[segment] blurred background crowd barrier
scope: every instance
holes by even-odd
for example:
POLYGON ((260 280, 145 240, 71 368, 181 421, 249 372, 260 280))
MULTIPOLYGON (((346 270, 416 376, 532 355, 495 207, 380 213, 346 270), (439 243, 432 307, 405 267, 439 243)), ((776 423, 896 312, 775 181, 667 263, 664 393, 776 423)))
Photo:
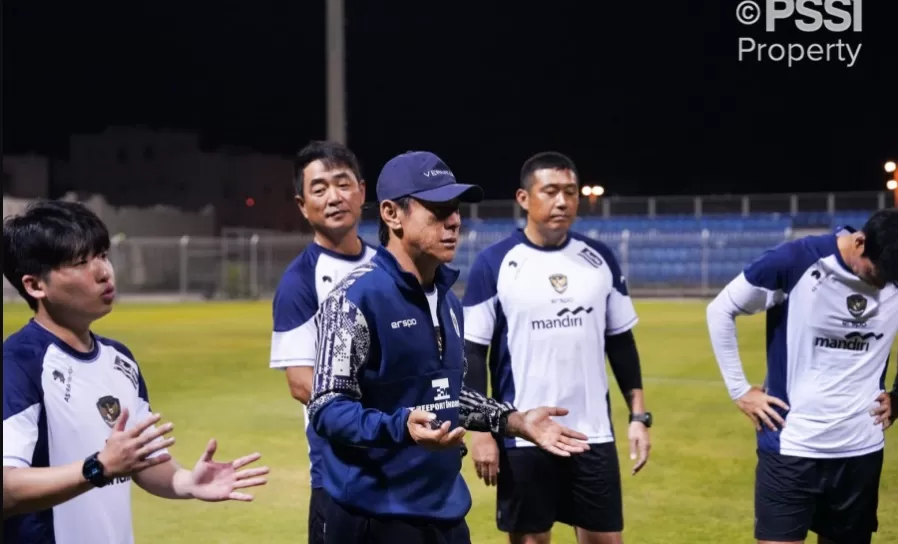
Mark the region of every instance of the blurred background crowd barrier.
MULTIPOLYGON (((607 244, 616 255, 634 296, 710 297, 767 249, 799 235, 826 232, 844 224, 860 228, 873 211, 893 205, 891 194, 884 192, 861 193, 635 198, 584 196, 575 230, 607 244)), ((111 258, 116 268, 118 292, 123 297, 169 300, 255 299, 271 297, 285 267, 311 242, 311 235, 271 232, 240 228, 219 228, 217 236, 187 234, 172 236, 163 216, 155 218, 147 211, 143 220, 158 222, 161 235, 131 236, 114 230, 111 258)), ((463 236, 454 265, 462 273, 457 288, 462 290, 475 255, 523 225, 521 209, 511 200, 486 202, 463 208, 463 236)), ((365 241, 378 246, 376 206, 368 205, 360 231, 365 241)), ((4 300, 15 300, 15 292, 4 279, 4 300)), ((152 232, 152 225, 142 227, 142 232, 152 232)))

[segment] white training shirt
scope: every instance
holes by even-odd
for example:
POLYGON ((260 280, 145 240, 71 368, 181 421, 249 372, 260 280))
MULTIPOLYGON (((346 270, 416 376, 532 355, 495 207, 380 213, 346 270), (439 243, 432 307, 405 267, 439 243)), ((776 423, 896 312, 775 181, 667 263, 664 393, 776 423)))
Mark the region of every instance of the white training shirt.
MULTIPOLYGON (((477 256, 470 271, 464 298, 465 341, 491 346, 489 358, 493 397, 502 402, 509 402, 521 410, 545 406, 561 406, 570 411, 558 421, 587 435, 589 443, 613 442, 605 353, 605 336, 624 333, 634 327, 638 319, 619 266, 611 250, 602 243, 571 231, 563 246, 550 248, 533 245, 519 229, 506 239, 491 246, 477 256)), ((507 447, 534 445, 524 440, 506 439, 507 447)))
POLYGON ((713 348, 731 397, 736 400, 751 389, 741 365, 736 337, 735 316, 767 311, 767 375, 764 386, 768 394, 784 401, 791 409, 785 413, 785 428, 773 432, 765 427, 758 435, 758 446, 761 450, 795 456, 815 458, 834 458, 858 456, 881 450, 884 445, 884 432, 870 413, 880 392, 884 391, 889 352, 898 331, 898 288, 891 284, 880 290, 866 283, 851 272, 839 253, 836 234, 804 237, 782 244, 766 252, 728 285, 707 308, 708 324, 713 348))
MULTIPOLYGON (((310 244, 286 269, 277 288, 273 302, 273 329, 271 343, 270 367, 278 369, 300 366, 314 367, 316 358, 318 329, 316 315, 320 305, 336 284, 358 266, 367 262, 375 255, 376 250, 362 242, 363 248, 359 255, 349 256, 330 251, 315 243, 310 244)), ((314 488, 321 488, 318 446, 321 440, 309 425, 308 412, 304 406, 305 426, 309 447, 311 482, 314 488)))
MULTIPOLYGON (((3 466, 20 468, 60 466, 79 461, 102 449, 124 407, 130 410, 126 428, 131 428, 151 415, 147 388, 134 357, 126 347, 116 341, 94 335, 94 349, 89 353, 77 352, 33 320, 3 342, 3 466)), ((4 520, 4 541, 20 544, 73 544, 94 543, 133 544, 130 478, 121 478, 102 488, 95 488, 53 508, 4 520)))

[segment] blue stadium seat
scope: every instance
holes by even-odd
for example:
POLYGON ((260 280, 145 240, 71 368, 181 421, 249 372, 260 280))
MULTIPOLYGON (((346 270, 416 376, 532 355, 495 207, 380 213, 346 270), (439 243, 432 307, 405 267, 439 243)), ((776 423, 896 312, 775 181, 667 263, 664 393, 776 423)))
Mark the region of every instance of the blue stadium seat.
MULTIPOLYGON (((788 239, 793 228, 833 228, 838 225, 850 225, 859 229, 870 215, 870 211, 841 211, 833 215, 823 212, 800 213, 794 217, 776 213, 752 214, 748 216, 719 214, 707 215, 697 218, 688 214, 668 215, 651 218, 645 216, 583 217, 575 221, 574 229, 593 239, 601 240, 610 248, 626 273, 631 286, 722 287, 764 252, 788 239)), ((466 219, 463 223, 463 238, 453 266, 460 270, 461 281, 465 281, 473 260, 480 251, 504 238, 514 230, 523 226, 523 220, 505 219, 466 219)), ((377 245, 377 223, 369 222, 361 225, 360 234, 366 240, 377 245)))

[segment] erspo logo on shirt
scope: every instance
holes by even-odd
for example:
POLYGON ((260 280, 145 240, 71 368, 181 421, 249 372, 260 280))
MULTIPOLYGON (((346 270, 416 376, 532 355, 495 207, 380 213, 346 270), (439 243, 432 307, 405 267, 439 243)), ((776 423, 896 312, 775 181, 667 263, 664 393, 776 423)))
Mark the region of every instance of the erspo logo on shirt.
POLYGON ((417 320, 413 318, 408 319, 400 320, 391 323, 392 329, 407 328, 417 325, 417 320))

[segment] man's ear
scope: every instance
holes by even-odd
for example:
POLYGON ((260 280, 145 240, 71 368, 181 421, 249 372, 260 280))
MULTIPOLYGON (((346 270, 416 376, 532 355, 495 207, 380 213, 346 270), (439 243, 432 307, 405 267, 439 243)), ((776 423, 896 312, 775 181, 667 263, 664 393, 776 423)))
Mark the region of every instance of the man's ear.
POLYGON ((361 198, 362 202, 364 202, 366 197, 366 184, 364 180, 359 180, 358 185, 359 183, 359 190, 361 194, 361 198))
POLYGON ((400 208, 392 201, 386 200, 380 203, 380 209, 381 217, 385 224, 392 230, 397 230, 401 229, 400 208))
POLYGON ((24 275, 22 278, 23 285, 27 294, 36 300, 41 300, 46 298, 45 283, 42 279, 37 276, 29 275, 24 275))
POLYGON ((855 234, 853 242, 855 249, 859 250, 863 254, 865 250, 865 245, 866 239, 864 234, 861 230, 855 234))
POLYGON ((517 203, 526 211, 529 211, 529 193, 522 188, 518 188, 515 195, 517 203))
POLYGON ((303 214, 304 218, 308 220, 308 215, 305 209, 305 200, 302 195, 297 194, 294 198, 297 206, 301 212, 303 214))

